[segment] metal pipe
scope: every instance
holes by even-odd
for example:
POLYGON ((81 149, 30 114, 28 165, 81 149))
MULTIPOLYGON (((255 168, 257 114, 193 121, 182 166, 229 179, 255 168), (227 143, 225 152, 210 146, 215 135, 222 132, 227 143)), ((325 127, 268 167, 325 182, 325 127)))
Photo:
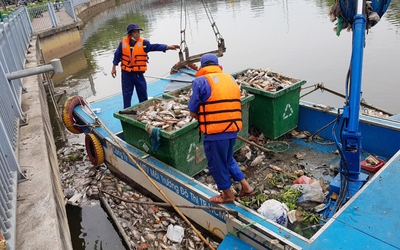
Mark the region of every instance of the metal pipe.
POLYGON ((50 64, 22 70, 6 73, 6 76, 9 81, 25 77, 39 74, 44 73, 51 71, 52 71, 56 74, 64 72, 63 71, 62 65, 60 59, 54 59, 50 61, 50 64))
MULTIPOLYGON (((360 105, 369 108, 374 109, 378 111, 382 112, 390 116, 391 116, 394 114, 385 110, 374 106, 366 103, 362 101, 361 100, 360 105)), ((343 98, 347 98, 346 97, 345 95, 333 90, 321 85, 318 85, 318 89, 319 88, 326 91, 336 95, 343 98)))
POLYGON ((363 11, 365 4, 364 0, 358 0, 357 3, 357 12, 355 13, 362 15, 363 13, 363 11))

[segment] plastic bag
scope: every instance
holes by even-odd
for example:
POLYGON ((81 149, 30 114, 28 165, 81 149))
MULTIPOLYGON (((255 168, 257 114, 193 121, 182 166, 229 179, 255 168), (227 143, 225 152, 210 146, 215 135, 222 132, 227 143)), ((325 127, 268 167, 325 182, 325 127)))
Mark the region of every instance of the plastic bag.
POLYGON ((298 202, 313 201, 322 203, 324 200, 324 195, 322 191, 322 189, 319 183, 319 181, 315 181, 311 184, 296 184, 292 185, 292 188, 301 190, 303 195, 298 199, 298 202))
POLYGON ((286 227, 288 223, 287 214, 289 210, 286 204, 280 202, 274 199, 270 199, 265 201, 257 211, 259 213, 268 219, 269 219, 277 223, 286 227))
POLYGON ((174 225, 170 224, 167 229, 167 238, 174 242, 181 243, 182 240, 184 236, 184 228, 178 225, 174 225))

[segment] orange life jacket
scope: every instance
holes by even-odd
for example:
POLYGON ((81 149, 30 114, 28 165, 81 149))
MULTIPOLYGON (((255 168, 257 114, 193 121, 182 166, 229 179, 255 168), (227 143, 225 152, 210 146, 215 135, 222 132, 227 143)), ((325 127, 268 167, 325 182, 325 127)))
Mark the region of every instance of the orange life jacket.
POLYGON ((212 134, 224 132, 236 132, 242 130, 242 121, 241 102, 240 98, 241 96, 239 87, 230 74, 223 73, 213 73, 204 75, 209 83, 211 88, 211 94, 207 101, 199 106, 199 123, 200 131, 205 134, 212 134))
POLYGON ((138 39, 133 47, 130 46, 130 42, 131 38, 132 37, 128 36, 122 40, 122 52, 121 65, 121 69, 128 72, 134 71, 135 72, 145 72, 147 69, 147 61, 148 59, 147 54, 144 50, 144 45, 142 37, 138 39))

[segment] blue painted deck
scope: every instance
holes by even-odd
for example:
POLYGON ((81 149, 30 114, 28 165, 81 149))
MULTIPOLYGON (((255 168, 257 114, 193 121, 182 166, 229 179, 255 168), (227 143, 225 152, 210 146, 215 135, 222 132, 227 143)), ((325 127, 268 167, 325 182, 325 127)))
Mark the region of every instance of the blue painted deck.
MULTIPOLYGON (((243 216, 247 217, 250 222, 257 221, 259 225, 286 239, 304 249, 400 249, 400 205, 400 195, 398 190, 400 171, 400 152, 393 156, 400 148, 399 124, 388 121, 385 127, 376 132, 375 126, 369 125, 368 121, 359 127, 363 129, 363 148, 369 150, 364 153, 372 152, 386 160, 391 159, 350 201, 346 203, 345 208, 334 216, 311 240, 307 240, 293 232, 283 231, 276 225, 263 220, 243 207, 228 203, 226 206, 237 211, 243 216)), ((112 115, 122 109, 122 95, 116 95, 91 104, 91 108, 102 108, 98 116, 99 118, 111 132, 117 134, 122 132, 121 122, 112 115)), ((299 120, 299 129, 314 127, 318 129, 335 118, 331 114, 327 114, 319 120, 311 119, 312 112, 308 108, 300 107, 299 120)), ((333 147, 321 147, 316 144, 306 143, 300 140, 295 143, 295 147, 309 147, 309 151, 319 152, 316 158, 330 155, 332 163, 339 161, 338 156, 332 156, 333 147)), ((148 85, 149 96, 156 97, 161 95, 169 80, 159 80, 148 85)), ((242 245, 247 243, 234 241, 228 236, 218 249, 237 249, 232 246, 243 249, 252 249, 242 245)), ((176 177, 189 185, 202 189, 202 187, 185 175, 177 174, 176 177)), ((75 108, 77 113, 89 122, 93 121, 88 115, 79 108, 75 108)), ((106 137, 111 137, 103 128, 96 128, 97 132, 106 137)), ((329 127, 323 136, 329 138, 331 131, 329 127)), ((211 196, 214 194, 205 188, 201 191, 211 196)))
POLYGON ((400 195, 398 190, 400 171, 400 153, 399 153, 382 169, 364 186, 359 194, 354 197, 354 201, 345 205, 346 209, 342 212, 334 216, 333 221, 319 237, 307 248, 314 249, 400 249, 400 236, 399 232, 400 228, 400 208, 398 204, 400 200, 400 195))
POLYGON ((236 237, 231 235, 227 235, 223 240, 219 246, 218 249, 221 250, 227 249, 234 250, 258 250, 245 242, 236 237))
POLYGON ((395 114, 397 115, 394 115, 388 118, 391 119, 389 120, 400 121, 400 114, 395 114))

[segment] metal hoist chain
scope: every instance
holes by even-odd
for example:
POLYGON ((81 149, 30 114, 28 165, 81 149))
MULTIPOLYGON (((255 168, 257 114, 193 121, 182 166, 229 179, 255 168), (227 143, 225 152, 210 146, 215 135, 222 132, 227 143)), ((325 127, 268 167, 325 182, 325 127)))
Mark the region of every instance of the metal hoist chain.
MULTIPOLYGON (((189 50, 186 41, 186 33, 185 35, 187 20, 187 10, 185 0, 181 0, 181 16, 180 29, 181 37, 179 57, 180 62, 184 62, 188 63, 199 62, 202 55, 207 54, 205 53, 193 56, 189 56, 189 50), (186 54, 184 59, 183 51, 186 54)), ((226 49, 223 37, 220 33, 216 24, 212 16, 209 8, 205 0, 201 0, 203 6, 214 33, 218 46, 218 50, 209 52, 206 53, 213 53, 218 56, 222 56, 226 49)))
POLYGON ((219 47, 222 45, 224 45, 224 40, 222 36, 219 32, 218 28, 212 16, 209 8, 205 0, 203 0, 201 1, 205 10, 207 16, 210 22, 211 26, 213 29, 215 37, 219 47))
POLYGON ((185 30, 186 30, 187 14, 185 0, 182 0, 181 3, 181 13, 180 22, 180 26, 181 32, 180 30, 181 38, 180 47, 179 58, 180 62, 184 61, 184 59, 182 51, 185 51, 188 55, 188 49, 186 41, 185 30))

